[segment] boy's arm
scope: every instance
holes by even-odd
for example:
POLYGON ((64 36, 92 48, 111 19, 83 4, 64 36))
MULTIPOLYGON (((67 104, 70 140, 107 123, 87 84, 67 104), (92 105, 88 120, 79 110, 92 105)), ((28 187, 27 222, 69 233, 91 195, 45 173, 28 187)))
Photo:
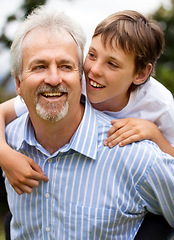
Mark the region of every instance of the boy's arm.
POLYGON ((48 181, 48 179, 44 174, 40 167, 30 158, 20 153, 19 153, 8 146, 5 139, 5 125, 6 125, 17 117, 14 108, 14 99, 12 99, 0 104, 0 160, 0 165, 13 188, 19 194, 21 194, 25 192, 30 193, 32 192, 33 187, 37 187, 39 184, 39 180, 48 181))
POLYGON ((112 126, 108 132, 108 137, 104 142, 105 145, 111 147, 111 148, 118 144, 120 145, 118 146, 124 146, 133 142, 140 141, 146 139, 148 139, 154 142, 159 146, 162 151, 169 154, 174 157, 174 149, 171 145, 162 134, 158 128, 155 124, 147 120, 142 119, 130 118, 126 118, 124 119, 112 120, 112 126))

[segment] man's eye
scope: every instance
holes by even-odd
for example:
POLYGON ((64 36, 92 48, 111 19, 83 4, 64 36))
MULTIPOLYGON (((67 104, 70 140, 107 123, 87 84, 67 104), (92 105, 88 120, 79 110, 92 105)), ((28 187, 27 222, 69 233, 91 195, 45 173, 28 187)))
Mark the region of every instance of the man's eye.
POLYGON ((60 68, 61 70, 66 71, 72 71, 73 69, 74 68, 70 65, 61 65, 60 68))
POLYGON ((39 72, 40 72, 44 70, 45 70, 45 66, 41 65, 33 67, 33 70, 39 72))

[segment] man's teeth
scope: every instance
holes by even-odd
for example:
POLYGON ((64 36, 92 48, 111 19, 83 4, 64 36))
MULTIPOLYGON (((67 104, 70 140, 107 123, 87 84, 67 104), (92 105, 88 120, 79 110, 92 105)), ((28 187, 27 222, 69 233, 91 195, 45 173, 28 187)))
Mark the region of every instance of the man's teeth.
POLYGON ((103 88, 104 86, 97 83, 91 80, 90 81, 90 85, 91 85, 96 88, 103 88))
POLYGON ((42 94, 46 97, 56 97, 54 96, 59 97, 63 95, 63 93, 62 92, 59 92, 55 93, 44 93, 42 94))

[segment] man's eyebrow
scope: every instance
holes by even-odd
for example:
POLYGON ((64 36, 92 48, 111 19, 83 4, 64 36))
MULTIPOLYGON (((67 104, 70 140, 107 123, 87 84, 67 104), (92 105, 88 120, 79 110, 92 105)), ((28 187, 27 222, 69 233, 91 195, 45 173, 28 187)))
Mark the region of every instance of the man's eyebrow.
POLYGON ((46 60, 42 59, 36 59, 32 61, 31 62, 29 65, 29 67, 32 67, 34 65, 41 64, 45 64, 48 62, 46 60))
POLYGON ((57 63, 62 64, 73 64, 71 65, 75 66, 75 62, 69 59, 63 59, 61 60, 57 63))
MULTIPOLYGON (((29 67, 32 67, 33 65, 42 64, 48 64, 49 61, 48 61, 44 59, 36 59, 32 61, 29 65, 29 67)), ((72 64, 74 68, 75 66, 75 62, 70 59, 62 59, 58 61, 56 61, 58 65, 59 64, 72 64)))

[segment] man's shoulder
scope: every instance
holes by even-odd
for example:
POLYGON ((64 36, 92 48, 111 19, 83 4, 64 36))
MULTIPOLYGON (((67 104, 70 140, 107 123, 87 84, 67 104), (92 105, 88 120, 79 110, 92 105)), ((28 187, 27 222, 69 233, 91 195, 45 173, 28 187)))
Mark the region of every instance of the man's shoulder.
POLYGON ((98 110, 94 109, 95 112, 98 120, 101 124, 104 124, 111 125, 111 120, 113 120, 113 117, 110 116, 106 114, 105 113, 98 110))
POLYGON ((11 134, 9 133, 17 134, 18 136, 19 132, 21 134, 23 132, 26 125, 26 124, 28 117, 28 113, 25 113, 15 119, 6 126, 6 134, 11 134))
POLYGON ((98 126, 102 126, 108 129, 108 131, 111 126, 111 120, 113 120, 113 117, 110 116, 96 109, 94 109, 88 99, 83 95, 82 94, 81 100, 81 104, 82 102, 85 106, 85 119, 91 120, 87 122, 89 123, 90 121, 94 123, 94 121, 96 121, 98 125, 98 126))
POLYGON ((119 158, 123 165, 123 166, 130 169, 131 171, 131 165, 138 169, 137 167, 139 166, 140 172, 145 170, 145 168, 147 173, 155 163, 157 161, 164 161, 165 158, 167 158, 167 155, 161 151, 159 147, 153 142, 148 140, 143 140, 138 142, 134 142, 123 147, 119 147, 118 145, 112 148, 106 147, 105 151, 115 158, 117 162, 119 158))

